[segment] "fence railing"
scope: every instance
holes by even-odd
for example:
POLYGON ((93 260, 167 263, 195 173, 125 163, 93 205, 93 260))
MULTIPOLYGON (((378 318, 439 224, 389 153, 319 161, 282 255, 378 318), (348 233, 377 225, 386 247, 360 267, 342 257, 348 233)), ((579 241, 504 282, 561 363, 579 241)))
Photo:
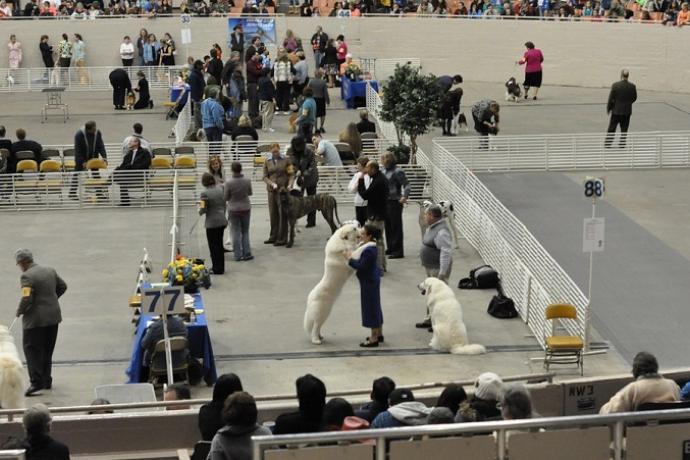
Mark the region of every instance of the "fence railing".
POLYGON ((402 65, 409 63, 417 67, 421 66, 421 60, 418 58, 405 57, 397 58, 359 58, 363 71, 371 73, 374 78, 380 83, 388 79, 393 75, 396 65, 402 65))
POLYGON ((173 129, 173 133, 175 137, 176 144, 181 144, 184 140, 192 124, 192 112, 191 108, 192 104, 190 100, 189 102, 184 105, 183 109, 179 112, 178 117, 175 124, 173 129))
POLYGON ((434 141, 475 172, 490 171, 496 172, 509 171, 555 171, 672 168, 690 168, 690 131, 675 131, 665 132, 656 131, 652 132, 628 132, 623 146, 619 135, 609 138, 606 133, 549 135, 491 136, 488 146, 480 144, 478 136, 459 138, 444 138, 434 141))
MULTIPOLYGON (((109 78, 110 72, 117 68, 122 68, 128 71, 134 89, 138 80, 137 71, 143 71, 149 83, 150 89, 168 89, 176 79, 182 67, 152 66, 141 66, 124 67, 120 66, 98 67, 78 67, 73 65, 69 67, 37 68, 24 68, 14 69, 4 68, 0 69, 0 92, 20 92, 39 91, 51 87, 64 87, 66 91, 101 91, 112 90, 109 78)), ((67 99, 64 103, 70 103, 67 99)))

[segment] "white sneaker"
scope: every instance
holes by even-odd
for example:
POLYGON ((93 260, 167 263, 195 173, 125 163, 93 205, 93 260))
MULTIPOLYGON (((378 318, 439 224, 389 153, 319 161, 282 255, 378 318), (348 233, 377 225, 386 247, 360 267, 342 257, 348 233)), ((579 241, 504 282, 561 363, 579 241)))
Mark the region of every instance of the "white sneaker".
POLYGON ((271 128, 269 128, 265 129, 265 130, 272 133, 275 132, 275 129, 271 128))
POLYGON ((290 115, 290 112, 286 111, 287 112, 283 112, 284 115, 290 115))

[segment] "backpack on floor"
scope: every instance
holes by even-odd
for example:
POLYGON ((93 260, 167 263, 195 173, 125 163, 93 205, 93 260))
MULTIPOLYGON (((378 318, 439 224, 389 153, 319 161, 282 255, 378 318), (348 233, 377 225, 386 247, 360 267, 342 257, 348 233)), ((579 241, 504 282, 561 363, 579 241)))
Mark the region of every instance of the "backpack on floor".
POLYGON ((497 271, 489 265, 483 265, 470 271, 468 278, 462 278, 458 284, 458 288, 463 289, 496 289, 499 284, 499 276, 497 271))

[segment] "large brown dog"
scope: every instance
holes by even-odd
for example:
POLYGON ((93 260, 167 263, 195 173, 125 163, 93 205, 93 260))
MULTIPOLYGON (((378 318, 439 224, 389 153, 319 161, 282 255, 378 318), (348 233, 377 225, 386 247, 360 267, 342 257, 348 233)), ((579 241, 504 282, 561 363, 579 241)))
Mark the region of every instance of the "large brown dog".
POLYGON ((297 194, 291 193, 283 189, 280 193, 281 212, 286 213, 289 231, 288 240, 286 247, 290 248, 294 245, 295 227, 296 221, 302 217, 313 211, 320 211, 334 233, 340 225, 340 220, 337 211, 337 203, 334 197, 328 194, 324 193, 304 197, 297 194))

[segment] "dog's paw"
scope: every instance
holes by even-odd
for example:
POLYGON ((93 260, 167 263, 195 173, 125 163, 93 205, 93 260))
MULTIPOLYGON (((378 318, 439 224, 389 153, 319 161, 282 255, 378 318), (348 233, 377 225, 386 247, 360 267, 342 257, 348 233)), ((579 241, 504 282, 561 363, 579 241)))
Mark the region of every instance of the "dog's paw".
POLYGON ((323 338, 321 337, 317 339, 312 338, 311 341, 311 343, 317 345, 321 345, 323 342, 323 338))

